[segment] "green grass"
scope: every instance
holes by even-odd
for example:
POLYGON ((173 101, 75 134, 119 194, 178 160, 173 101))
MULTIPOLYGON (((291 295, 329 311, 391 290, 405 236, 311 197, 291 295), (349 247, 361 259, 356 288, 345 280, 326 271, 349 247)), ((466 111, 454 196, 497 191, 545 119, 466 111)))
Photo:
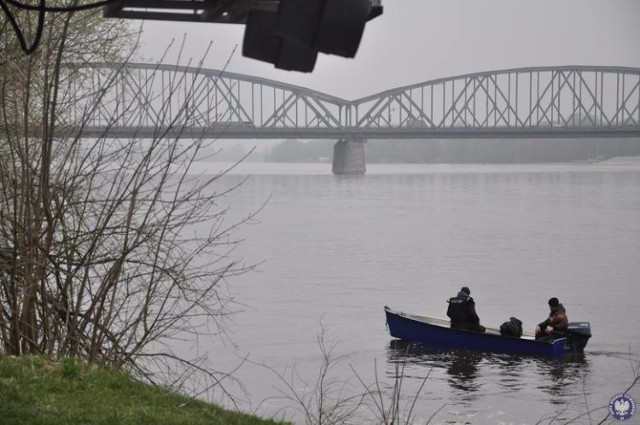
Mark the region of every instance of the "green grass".
POLYGON ((70 425, 93 424, 126 425, 130 424, 177 425, 221 424, 230 425, 258 425, 279 424, 280 422, 265 420, 249 415, 227 411, 215 405, 185 397, 178 394, 137 382, 125 373, 107 368, 87 365, 73 359, 66 359, 56 362, 33 356, 15 357, 0 356, 0 424, 5 425, 70 425))

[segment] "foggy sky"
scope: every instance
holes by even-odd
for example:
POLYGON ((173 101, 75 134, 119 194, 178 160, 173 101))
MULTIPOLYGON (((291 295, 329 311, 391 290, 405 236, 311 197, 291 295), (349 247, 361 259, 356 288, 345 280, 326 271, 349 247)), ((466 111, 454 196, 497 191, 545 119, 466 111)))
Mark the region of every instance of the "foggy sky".
POLYGON ((171 49, 172 54, 162 62, 186 65, 191 58, 193 63, 201 59, 209 44, 214 43, 202 66, 221 70, 229 60, 227 70, 272 79, 311 88, 348 99, 354 99, 388 89, 429 80, 474 72, 533 66, 574 65, 607 65, 640 67, 640 0, 383 0, 384 14, 368 23, 355 59, 319 54, 314 72, 308 74, 279 70, 269 64, 242 57, 241 52, 244 25, 197 23, 175 23, 148 21, 143 22, 142 53, 146 61, 156 62, 173 38, 178 46, 186 35, 185 49, 179 62, 176 57, 177 47, 171 49), (235 45, 238 51, 231 55, 235 45))

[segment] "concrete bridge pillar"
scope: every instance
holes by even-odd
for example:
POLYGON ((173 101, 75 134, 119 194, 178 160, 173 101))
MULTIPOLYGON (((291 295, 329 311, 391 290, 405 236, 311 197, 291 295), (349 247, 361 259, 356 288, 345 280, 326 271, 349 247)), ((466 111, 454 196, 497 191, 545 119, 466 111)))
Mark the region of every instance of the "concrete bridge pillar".
POLYGON ((365 153, 364 148, 365 140, 354 140, 340 139, 334 145, 332 170, 335 175, 360 175, 365 174, 366 170, 365 153))

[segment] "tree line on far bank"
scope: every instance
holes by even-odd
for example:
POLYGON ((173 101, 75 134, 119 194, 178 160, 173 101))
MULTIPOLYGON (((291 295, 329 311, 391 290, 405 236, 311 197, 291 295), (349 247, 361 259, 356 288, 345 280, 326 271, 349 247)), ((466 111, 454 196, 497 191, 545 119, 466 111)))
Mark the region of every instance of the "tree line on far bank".
MULTIPOLYGON (((594 138, 592 139, 472 139, 456 140, 451 139, 439 140, 368 140, 365 147, 367 163, 525 163, 591 161, 603 160, 618 156, 640 156, 640 138, 627 138, 605 139, 594 138)), ((334 140, 319 140, 305 141, 288 139, 278 144, 263 154, 266 162, 328 162, 332 159, 334 140)))

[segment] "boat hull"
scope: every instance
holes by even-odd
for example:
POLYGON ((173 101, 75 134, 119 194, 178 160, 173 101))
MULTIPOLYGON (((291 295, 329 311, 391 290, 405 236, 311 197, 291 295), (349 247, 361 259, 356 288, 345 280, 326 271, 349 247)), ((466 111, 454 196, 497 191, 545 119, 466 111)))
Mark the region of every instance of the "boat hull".
POLYGON ((512 337, 491 333, 484 333, 455 329, 421 320, 418 316, 392 311, 389 307, 385 307, 385 311, 388 329, 393 337, 420 343, 426 346, 445 347, 482 351, 526 355, 549 356, 559 357, 565 354, 566 338, 561 338, 551 342, 536 341, 532 339, 512 337))

